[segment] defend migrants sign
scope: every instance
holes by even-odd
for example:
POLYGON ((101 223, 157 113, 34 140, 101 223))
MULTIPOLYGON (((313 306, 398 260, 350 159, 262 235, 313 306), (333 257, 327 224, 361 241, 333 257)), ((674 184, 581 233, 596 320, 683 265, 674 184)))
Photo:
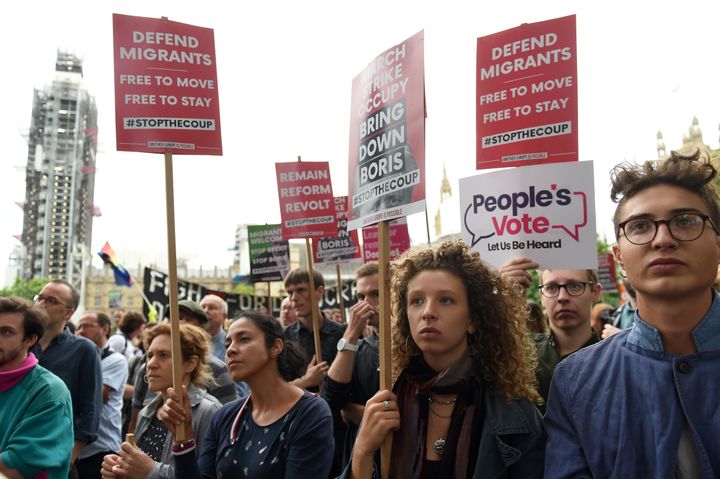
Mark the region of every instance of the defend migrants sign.
POLYGON ((424 177, 425 139, 424 48, 424 32, 422 31, 412 37, 380 54, 352 81, 349 162, 349 195, 351 204, 348 229, 353 230, 382 221, 406 216, 422 211, 425 206, 425 182, 424 177))
POLYGON ((359 238, 357 231, 347 232, 347 210, 348 196, 334 197, 338 232, 336 236, 322 238, 312 243, 314 263, 331 264, 339 264, 357 261, 362 261, 359 238))
MULTIPOLYGON (((403 218, 390 223, 389 234, 390 243, 389 248, 389 258, 391 261, 396 259, 404 252, 410 248, 410 238, 406 220, 403 218)), ((377 226, 363 228, 363 258, 365 262, 375 261, 379 261, 378 235, 377 226)))
POLYGON ((476 118, 477 130, 476 168, 479 169, 574 161, 578 161, 578 125, 576 35, 575 15, 529 24, 477 39, 477 73, 476 118))
POLYGON ((113 14, 114 43, 116 138, 118 151, 137 151, 141 152, 207 155, 222 155, 219 102, 213 30, 165 20, 113 14))
POLYGON ((298 162, 276 163, 277 186, 281 213, 281 221, 282 235, 284 239, 334 236, 338 233, 335 215, 335 208, 328 162, 298 162))
POLYGON ((259 282, 282 281, 289 272, 290 268, 289 245, 288 241, 283 239, 281 227, 277 225, 251 225, 247 226, 249 245, 249 258, 251 273, 251 283, 259 282))
POLYGON ((526 257, 538 262, 541 268, 576 268, 591 269, 597 268, 597 251, 594 204, 594 190, 592 162, 581 162, 573 164, 563 163, 531 166, 482 174, 460 180, 459 184, 462 225, 461 230, 462 239, 480 253, 483 259, 494 267, 498 267, 511 258, 526 257))

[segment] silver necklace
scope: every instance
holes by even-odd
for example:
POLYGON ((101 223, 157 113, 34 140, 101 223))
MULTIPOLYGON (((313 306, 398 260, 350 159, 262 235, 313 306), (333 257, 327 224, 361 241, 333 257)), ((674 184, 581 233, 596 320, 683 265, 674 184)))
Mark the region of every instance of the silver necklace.
POLYGON ((435 403, 441 405, 449 405, 454 403, 457 401, 457 397, 454 398, 449 400, 440 400, 435 398, 431 395, 429 395, 429 402, 430 404, 435 403))
MULTIPOLYGON (((438 414, 432 410, 432 404, 435 403, 441 405, 452 405, 457 401, 457 397, 447 400, 441 400, 434 398, 431 393, 428 398, 429 402, 429 409, 430 413, 444 419, 452 416, 442 416, 438 414)), ((445 451, 446 441, 444 437, 440 436, 437 432, 434 427, 432 427, 433 431, 439 438, 433 442, 433 451, 440 457, 442 457, 445 451)), ((429 419, 427 423, 430 423, 429 419)))

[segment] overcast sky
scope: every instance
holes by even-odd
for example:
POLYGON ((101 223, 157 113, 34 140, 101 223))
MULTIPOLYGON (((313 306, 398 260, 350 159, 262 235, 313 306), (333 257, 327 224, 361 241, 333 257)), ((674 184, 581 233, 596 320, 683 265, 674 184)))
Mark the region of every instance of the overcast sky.
MULTIPOLYGON (((100 118, 95 201, 102 211, 93 228, 93 253, 109 240, 121 260, 134 271, 137 261, 167 263, 162 155, 115 152, 112 13, 158 17, 215 29, 224 157, 175 156, 176 231, 178 256, 188 259, 192 267, 230 266, 236 224, 280 222, 273 163, 297 159, 330 162, 335 195, 346 194, 351 80, 379 53, 424 29, 427 110, 426 137, 427 200, 431 225, 438 205, 443 162, 456 194, 458 179, 475 174, 475 68, 476 38, 520 25, 572 14, 577 14, 580 160, 594 162, 598 232, 612 236, 608 170, 620 160, 641 161, 656 158, 656 133, 662 130, 668 149, 679 148, 694 115, 698 117, 707 144, 717 149, 720 102, 717 27, 720 5, 715 2, 673 2, 666 6, 627 1, 583 2, 559 1, 479 2, 394 1, 330 2, 267 1, 263 2, 116 1, 112 2, 70 0, 63 2, 16 2, 0 30, 0 40, 5 47, 2 80, 5 105, 0 125, 5 153, 0 161, 0 266, 4 266, 22 228, 22 212, 13 202, 23 200, 27 147, 22 135, 30 125, 33 88, 41 88, 52 80, 57 48, 68 49, 84 58, 85 86, 96 99, 100 118)), ((413 243, 425 241, 424 214, 409 218, 413 243)))

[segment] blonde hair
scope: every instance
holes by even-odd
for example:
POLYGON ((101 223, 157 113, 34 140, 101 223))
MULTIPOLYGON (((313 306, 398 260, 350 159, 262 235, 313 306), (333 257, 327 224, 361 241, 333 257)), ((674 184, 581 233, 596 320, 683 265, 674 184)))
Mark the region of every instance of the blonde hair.
POLYGON ((465 286, 468 299, 471 321, 477 331, 469 337, 469 352, 479 362, 482 374, 489 387, 495 392, 504 395, 508 401, 523 397, 538 402, 542 400, 537 392, 535 371, 537 366, 535 348, 528 335, 527 324, 528 309, 524 298, 518 290, 504 283, 498 273, 492 270, 482 262, 477 252, 472 252, 463 241, 447 241, 435 247, 426 246, 409 250, 391 265, 392 317, 393 324, 392 339, 393 373, 396 378, 408 366, 413 347, 418 350, 411 336, 407 312, 408 282, 421 271, 432 270, 447 271, 460 279, 465 286))
MULTIPOLYGON (((189 324, 180 324, 180 338, 182 361, 189 361, 194 355, 199 359, 196 367, 190 374, 190 383, 198 387, 213 383, 212 374, 208 364, 209 344, 206 332, 200 328, 189 324)), ((163 335, 171 336, 171 324, 166 322, 158 324, 151 329, 145 331, 144 338, 145 349, 148 350, 153 340, 157 337, 163 335)))

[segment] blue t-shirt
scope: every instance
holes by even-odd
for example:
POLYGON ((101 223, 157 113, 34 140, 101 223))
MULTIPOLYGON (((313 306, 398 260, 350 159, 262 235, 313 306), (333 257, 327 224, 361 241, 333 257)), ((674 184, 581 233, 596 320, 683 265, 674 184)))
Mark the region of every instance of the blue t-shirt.
POLYGON ((109 398, 107 402, 103 403, 97 439, 85 447, 78 455, 81 460, 102 452, 112 451, 117 452, 122 441, 121 432, 124 387, 128 377, 128 366, 126 358, 120 353, 105 350, 101 361, 103 384, 109 386, 109 398))

